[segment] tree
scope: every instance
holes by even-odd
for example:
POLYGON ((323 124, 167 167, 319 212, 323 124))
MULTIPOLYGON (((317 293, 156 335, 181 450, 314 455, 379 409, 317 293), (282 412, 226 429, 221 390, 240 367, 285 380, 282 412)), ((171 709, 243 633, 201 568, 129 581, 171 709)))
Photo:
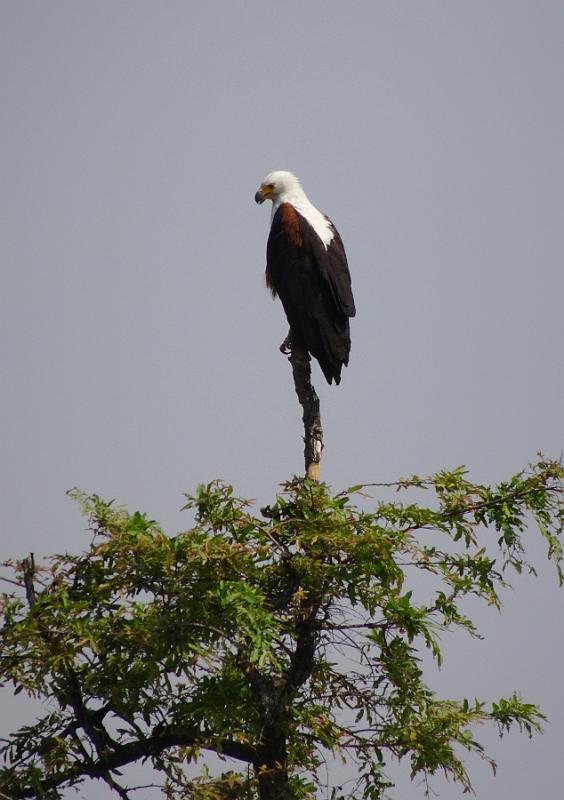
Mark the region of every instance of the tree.
MULTIPOLYGON (((440 631, 459 627, 476 636, 475 624, 462 611, 460 600, 471 595, 497 607, 507 568, 534 570, 525 559, 524 537, 532 518, 545 539, 561 580, 562 465, 541 458, 531 468, 494 487, 472 483, 462 468, 385 485, 371 484, 371 493, 407 492, 407 499, 362 500, 371 510, 355 507, 351 496, 368 488, 356 486, 332 496, 326 484, 295 478, 259 517, 226 485, 216 482, 200 487, 185 505, 195 514, 191 530, 168 537, 154 521, 78 491, 71 492, 88 516, 93 538, 85 553, 56 555, 39 567, 32 557, 9 564, 15 586, 3 596, 0 650, 1 681, 33 697, 52 701, 42 717, 12 734, 2 747, 5 764, 0 773, 0 794, 10 798, 60 798, 64 789, 93 778, 105 781, 121 799, 136 796, 120 774, 123 766, 147 760, 161 776, 164 796, 172 798, 283 800, 314 797, 324 780, 323 761, 330 753, 354 764, 359 783, 350 795, 378 800, 388 785, 385 766, 391 757, 409 760, 412 777, 442 772, 470 788, 461 752, 474 751, 487 758, 475 736, 474 723, 490 721, 503 733, 514 727, 530 734, 541 729, 541 710, 512 693, 494 702, 440 699, 425 685, 419 656, 425 647, 441 662, 440 631), (226 761, 226 772, 214 775, 202 767, 202 758, 211 751, 226 761), (421 571, 432 578, 427 597, 413 576, 421 571), (432 498, 426 505, 413 500, 423 492, 432 498)), ((345 795, 335 786, 332 798, 345 795)))

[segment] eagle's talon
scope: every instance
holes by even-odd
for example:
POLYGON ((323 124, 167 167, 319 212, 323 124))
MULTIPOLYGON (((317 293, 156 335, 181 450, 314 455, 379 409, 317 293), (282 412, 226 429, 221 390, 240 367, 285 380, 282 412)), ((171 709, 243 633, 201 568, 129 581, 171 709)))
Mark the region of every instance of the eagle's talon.
POLYGON ((292 345, 293 345, 291 332, 289 332, 287 336, 281 344, 279 348, 280 352, 285 355, 291 355, 292 351, 292 345))

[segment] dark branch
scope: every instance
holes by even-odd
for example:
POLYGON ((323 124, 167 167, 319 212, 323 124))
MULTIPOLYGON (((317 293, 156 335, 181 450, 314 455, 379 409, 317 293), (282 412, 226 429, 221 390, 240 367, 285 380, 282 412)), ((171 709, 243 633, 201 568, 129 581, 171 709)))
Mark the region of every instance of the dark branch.
POLYGON ((323 432, 321 423, 319 399, 311 382, 310 355, 301 345, 293 344, 289 359, 292 367, 295 389, 300 403, 303 409, 304 437, 305 445, 304 452, 306 476, 318 482, 323 448, 323 432))
POLYGON ((115 781, 108 771, 104 777, 105 782, 124 800, 130 800, 129 792, 123 787, 115 781))
MULTIPOLYGON (((45 779, 41 781, 41 789, 46 792, 68 782, 73 783, 85 776, 107 780, 108 773, 142 759, 162 754, 165 750, 176 747, 186 747, 197 746, 251 764, 256 755, 254 748, 243 743, 227 740, 219 740, 212 742, 200 733, 180 732, 174 729, 163 728, 152 736, 145 739, 114 746, 111 751, 106 750, 97 760, 89 763, 78 762, 70 769, 45 779)), ((32 798, 37 796, 37 787, 22 786, 17 789, 16 798, 32 798)))
POLYGON ((295 695, 300 688, 305 684, 311 675, 315 662, 315 657, 318 641, 318 635, 321 625, 318 615, 321 608, 324 591, 320 589, 313 598, 304 598, 300 607, 301 615, 296 627, 296 644, 285 679, 284 693, 286 702, 295 695))
POLYGON ((23 578, 26 594, 28 604, 31 610, 35 604, 36 600, 36 593, 34 583, 36 569, 35 567, 34 554, 31 552, 28 558, 23 559, 22 564, 23 578))

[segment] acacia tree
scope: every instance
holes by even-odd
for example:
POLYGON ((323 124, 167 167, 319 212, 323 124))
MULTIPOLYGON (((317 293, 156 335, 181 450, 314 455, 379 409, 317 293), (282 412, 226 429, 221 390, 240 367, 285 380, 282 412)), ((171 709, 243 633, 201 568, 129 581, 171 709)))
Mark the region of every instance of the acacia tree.
MULTIPOLYGON (((289 482, 273 504, 257 515, 219 481, 201 487, 186 503, 196 516, 191 530, 168 537, 154 521, 77 491, 71 492, 88 516, 93 539, 81 555, 58 555, 37 566, 32 557, 9 564, 13 591, 3 595, 0 646, 0 680, 33 697, 49 701, 43 717, 13 733, 3 744, 0 796, 11 798, 54 798, 90 779, 105 781, 121 799, 139 797, 124 781, 122 768, 137 761, 148 761, 160 777, 161 792, 169 798, 290 800, 313 797, 325 783, 323 764, 330 753, 352 763, 359 782, 347 797, 379 799, 388 785, 385 766, 391 758, 408 761, 412 777, 443 772, 469 789, 470 781, 460 754, 470 750, 488 758, 475 736, 474 723, 490 721, 502 734, 514 727, 530 734, 541 729, 541 710, 513 693, 494 702, 439 699, 424 683, 420 655, 425 647, 441 663, 440 631, 458 627, 476 635, 474 624, 461 610, 460 601, 470 594, 496 607, 507 567, 534 569, 525 561, 524 538, 532 517, 545 539, 561 580, 562 465, 544 459, 495 488, 471 483, 463 468, 386 485, 403 493, 391 500, 362 500, 371 510, 355 507, 351 497, 362 486, 332 495, 327 486, 308 479, 289 482), (224 773, 212 774, 204 765, 209 751, 226 760, 224 773), (418 598, 417 570, 432 576, 433 588, 418 598), (423 505, 413 495, 431 499, 423 505)), ((371 493, 390 493, 372 484, 371 493)), ((334 786, 332 798, 346 796, 334 786)))

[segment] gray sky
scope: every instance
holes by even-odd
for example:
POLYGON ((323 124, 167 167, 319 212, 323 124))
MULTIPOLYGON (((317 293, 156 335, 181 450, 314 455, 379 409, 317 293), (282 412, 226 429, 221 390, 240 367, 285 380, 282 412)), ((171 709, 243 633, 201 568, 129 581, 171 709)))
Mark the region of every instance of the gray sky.
MULTIPOLYGON (((173 533, 183 527, 182 492, 217 476, 232 482, 240 494, 268 502, 281 481, 302 470, 301 422, 288 365, 277 349, 287 329, 282 309, 269 298, 263 277, 269 210, 254 206, 253 195, 263 175, 275 167, 296 171, 311 199, 333 218, 346 244, 357 303, 351 362, 339 388, 329 389, 315 367, 327 443, 321 475, 335 488, 466 464, 477 481, 501 480, 533 460, 537 449, 557 457, 562 449, 564 393, 562 362, 564 221, 564 6, 561 2, 474 1, 320 2, 98 2, 6 0, 0 4, 1 225, 2 429, 2 556, 82 549, 87 543, 82 519, 64 492, 75 485, 148 512, 173 533)), ((560 786, 564 723, 562 595, 551 570, 542 566, 539 580, 516 580, 503 614, 480 609, 484 643, 448 637, 446 668, 429 679, 443 694, 497 697, 515 688, 541 705, 552 721, 544 736, 531 743, 516 735, 502 743, 484 734, 500 764, 497 778, 481 763, 473 771, 479 798, 555 797, 560 786)), ((21 719, 20 705, 4 694, 3 730, 21 719)), ((460 790, 436 781, 440 798, 458 798, 460 790)), ((401 784, 402 800, 419 798, 423 790, 401 784)), ((542 563, 544 549, 534 536, 530 552, 542 563)))

